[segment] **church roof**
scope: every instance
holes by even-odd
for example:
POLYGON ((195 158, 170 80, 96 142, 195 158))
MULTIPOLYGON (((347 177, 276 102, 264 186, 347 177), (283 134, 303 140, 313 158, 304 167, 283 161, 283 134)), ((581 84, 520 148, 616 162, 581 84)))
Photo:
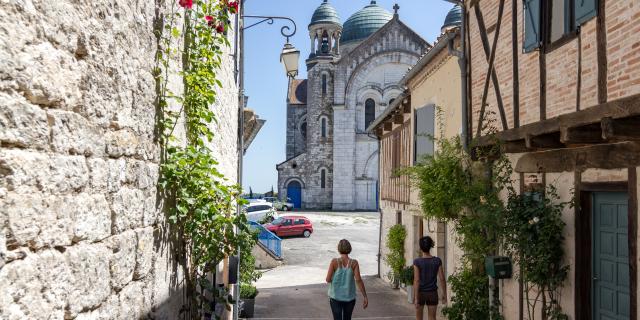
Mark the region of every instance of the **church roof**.
POLYGON ((377 5, 375 0, 373 0, 370 5, 365 6, 364 8, 355 13, 344 23, 340 43, 344 43, 361 40, 365 39, 374 33, 386 24, 393 18, 393 14, 381 7, 377 5))
POLYGON ((307 105, 307 83, 308 83, 307 79, 293 79, 290 84, 289 91, 289 95, 288 99, 290 105, 307 105))
POLYGON ((310 27, 317 24, 322 24, 329 23, 334 24, 341 25, 341 21, 337 11, 332 5, 328 3, 328 0, 324 0, 322 4, 315 10, 312 16, 309 26, 310 27))
POLYGON ((460 6, 456 5, 448 12, 443 25, 441 29, 442 33, 449 29, 453 28, 460 27, 462 23, 462 10, 460 6))

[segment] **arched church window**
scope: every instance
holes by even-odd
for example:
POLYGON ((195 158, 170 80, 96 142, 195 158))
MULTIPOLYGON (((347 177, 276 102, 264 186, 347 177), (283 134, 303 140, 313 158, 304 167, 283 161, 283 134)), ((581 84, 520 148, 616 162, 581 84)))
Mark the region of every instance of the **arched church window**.
POLYGON ((328 75, 324 74, 322 76, 322 94, 323 96, 327 94, 327 76, 328 75))
POLYGON ((326 138, 327 136, 327 119, 324 117, 322 117, 321 120, 321 136, 322 138, 326 138))
POLYGON ((388 105, 390 106, 394 103, 395 99, 396 98, 393 98, 389 100, 389 104, 388 105))
POLYGON ((320 172, 320 185, 323 190, 326 186, 326 169, 321 169, 320 172))
POLYGON ((305 121, 301 123, 300 128, 300 132, 304 140, 307 136, 307 124, 306 119, 305 121))
POLYGON ((365 101, 365 130, 375 119, 375 106, 376 108, 375 101, 370 98, 365 101))

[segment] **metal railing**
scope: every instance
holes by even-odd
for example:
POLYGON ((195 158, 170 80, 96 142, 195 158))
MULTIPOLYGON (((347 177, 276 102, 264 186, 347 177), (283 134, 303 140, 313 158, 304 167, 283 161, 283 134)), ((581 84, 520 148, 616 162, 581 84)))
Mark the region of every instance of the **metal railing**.
POLYGON ((281 239, 276 235, 268 230, 263 226, 256 222, 250 221, 250 226, 251 224, 252 229, 259 230, 260 232, 258 236, 258 241, 264 245, 268 249, 276 256, 280 259, 282 257, 281 244, 281 239))

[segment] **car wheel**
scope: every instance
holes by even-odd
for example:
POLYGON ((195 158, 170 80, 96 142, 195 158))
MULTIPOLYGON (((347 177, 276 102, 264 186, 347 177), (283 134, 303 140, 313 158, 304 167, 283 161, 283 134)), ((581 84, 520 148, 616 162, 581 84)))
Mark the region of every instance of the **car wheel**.
POLYGON ((306 230, 303 232, 303 236, 306 238, 309 238, 311 234, 312 233, 308 230, 306 230))
POLYGON ((283 206, 282 210, 285 211, 289 211, 289 208, 287 206, 283 206))

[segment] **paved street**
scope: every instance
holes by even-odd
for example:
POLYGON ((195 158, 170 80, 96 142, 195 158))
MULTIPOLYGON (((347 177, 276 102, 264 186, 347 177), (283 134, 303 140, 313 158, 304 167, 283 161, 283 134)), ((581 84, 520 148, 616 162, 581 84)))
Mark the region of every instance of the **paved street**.
POLYGON ((412 306, 407 302, 405 293, 398 290, 393 290, 385 283, 376 277, 377 273, 378 232, 379 220, 378 213, 332 213, 305 212, 300 213, 313 221, 315 233, 309 238, 288 238, 283 240, 283 253, 286 265, 267 271, 257 283, 260 293, 256 300, 255 319, 327 319, 331 318, 327 295, 327 286, 324 280, 330 259, 338 256, 336 247, 339 240, 345 238, 351 242, 353 249, 352 256, 360 262, 361 272, 364 277, 370 301, 368 310, 362 310, 360 295, 353 319, 412 319, 414 312, 412 306))

